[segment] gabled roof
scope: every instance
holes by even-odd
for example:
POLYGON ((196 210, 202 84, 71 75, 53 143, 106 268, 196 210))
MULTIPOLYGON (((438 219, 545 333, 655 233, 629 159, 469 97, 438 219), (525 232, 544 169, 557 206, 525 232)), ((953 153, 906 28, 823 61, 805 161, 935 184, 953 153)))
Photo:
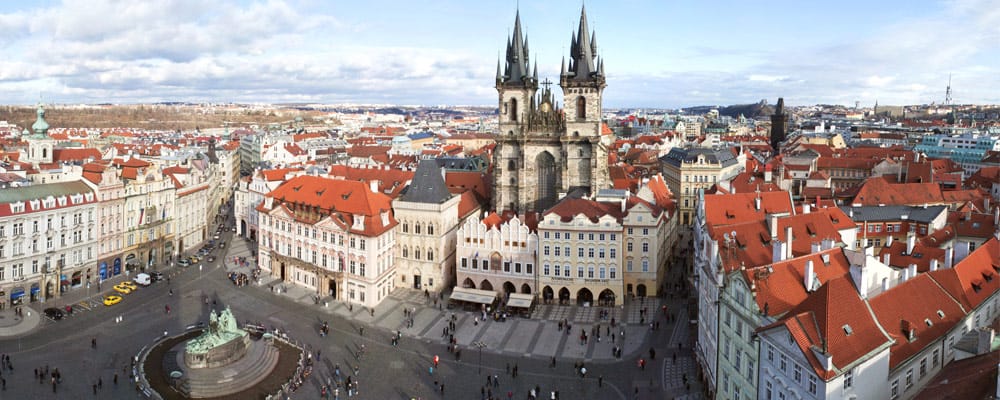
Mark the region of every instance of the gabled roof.
POLYGON ((401 201, 418 203, 441 204, 449 199, 453 196, 449 191, 444 179, 442 169, 434 159, 421 160, 410 184, 404 191, 400 198, 401 201))
POLYGON ((879 322, 896 342, 890 348, 890 369, 893 369, 943 336, 965 317, 966 313, 955 300, 951 297, 926 274, 920 274, 872 298, 869 303, 879 322))
POLYGON ((728 194, 704 195, 704 203, 706 226, 717 226, 752 221, 764 221, 766 214, 787 213, 794 213, 794 206, 788 192, 784 191, 774 192, 752 192, 728 194), (760 209, 756 209, 756 200, 759 196, 761 205, 760 209))
POLYGON ((885 335, 882 331, 849 277, 840 277, 832 280, 822 286, 805 300, 787 313, 785 317, 773 324, 760 329, 765 331, 780 327, 787 329, 797 346, 819 377, 827 381, 839 375, 850 366, 882 347, 888 347, 891 343, 891 338, 885 335), (822 361, 817 357, 816 352, 832 356, 833 370, 827 371, 822 361))
POLYGON ((976 309, 990 296, 1000 288, 1000 249, 1000 245, 995 236, 979 247, 952 268, 946 268, 926 273, 931 277, 967 310, 976 309))
POLYGON ((577 198, 566 197, 545 212, 543 217, 552 214, 558 215, 563 222, 568 222, 578 215, 583 215, 591 221, 596 223, 603 216, 611 216, 620 222, 625 213, 621 209, 620 205, 577 198))
POLYGON ((99 150, 95 148, 64 148, 60 149, 58 148, 52 150, 53 162, 60 162, 84 161, 89 160, 100 160, 102 156, 99 150))
POLYGON ((913 183, 891 184, 883 177, 875 177, 867 179, 853 200, 853 204, 877 206, 881 204, 888 205, 906 205, 939 204, 944 201, 939 184, 933 183, 913 183))
POLYGON ((766 310, 766 315, 774 317, 782 315, 793 307, 799 304, 809 296, 805 286, 805 273, 807 263, 811 261, 817 278, 820 284, 849 275, 850 263, 841 247, 836 246, 829 249, 799 257, 763 266, 745 269, 741 271, 746 281, 751 283, 752 290, 756 290, 755 302, 760 310, 766 310), (824 257, 829 261, 824 263, 824 257))
POLYGON ((929 246, 920 240, 916 240, 912 252, 907 253, 907 244, 905 240, 894 240, 892 245, 882 248, 879 254, 880 260, 885 261, 885 256, 889 254, 889 265, 898 268, 906 268, 912 264, 916 264, 918 272, 926 272, 930 270, 931 260, 938 260, 938 267, 944 267, 945 250, 940 248, 929 246))

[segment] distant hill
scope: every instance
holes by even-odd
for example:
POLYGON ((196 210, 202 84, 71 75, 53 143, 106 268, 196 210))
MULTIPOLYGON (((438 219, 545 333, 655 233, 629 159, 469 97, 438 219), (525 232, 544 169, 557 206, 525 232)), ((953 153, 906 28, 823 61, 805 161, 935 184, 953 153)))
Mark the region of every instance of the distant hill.
POLYGON ((748 118, 760 119, 768 117, 774 113, 774 107, 769 105, 764 99, 760 102, 751 104, 746 104, 723 106, 703 106, 689 107, 684 109, 686 113, 700 115, 705 114, 714 109, 718 110, 720 115, 737 118, 741 114, 748 118))

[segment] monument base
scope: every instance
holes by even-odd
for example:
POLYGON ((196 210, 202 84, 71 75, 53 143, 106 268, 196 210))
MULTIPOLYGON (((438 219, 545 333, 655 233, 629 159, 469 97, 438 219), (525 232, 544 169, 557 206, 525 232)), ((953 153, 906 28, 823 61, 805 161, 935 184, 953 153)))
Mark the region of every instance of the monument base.
POLYGON ((183 374, 181 378, 175 382, 175 388, 187 397, 192 398, 212 398, 237 393, 254 386, 266 378, 272 373, 279 361, 279 350, 272 344, 266 341, 249 341, 245 348, 245 354, 237 360, 218 367, 186 367, 184 343, 179 344, 168 352, 168 358, 172 353, 174 359, 164 359, 165 369, 169 370, 167 364, 172 367, 178 367, 183 374))

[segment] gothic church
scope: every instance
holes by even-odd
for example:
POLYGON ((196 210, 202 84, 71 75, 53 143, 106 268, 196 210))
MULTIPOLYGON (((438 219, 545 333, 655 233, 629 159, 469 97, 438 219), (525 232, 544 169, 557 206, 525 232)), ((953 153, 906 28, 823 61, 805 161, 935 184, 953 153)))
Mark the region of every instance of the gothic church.
POLYGON ((499 129, 494 157, 494 210, 511 210, 521 213, 530 211, 541 212, 555 204, 560 197, 570 193, 590 193, 610 186, 608 167, 608 150, 612 143, 613 135, 602 132, 602 93, 606 86, 603 59, 597 57, 596 33, 589 31, 585 7, 581 12, 578 31, 572 35, 569 64, 563 59, 559 84, 563 94, 563 109, 558 108, 548 80, 538 82, 537 61, 533 67, 529 62, 528 41, 522 30, 518 12, 512 36, 507 42, 505 65, 498 60, 496 82, 499 100, 499 129), (539 83, 545 87, 539 92, 539 83))

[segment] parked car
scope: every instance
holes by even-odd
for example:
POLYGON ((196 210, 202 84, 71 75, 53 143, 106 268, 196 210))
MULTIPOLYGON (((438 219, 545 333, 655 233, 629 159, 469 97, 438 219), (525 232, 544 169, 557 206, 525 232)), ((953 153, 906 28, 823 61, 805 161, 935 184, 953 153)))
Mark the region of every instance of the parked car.
POLYGON ((45 316, 53 320, 59 320, 63 318, 64 314, 63 310, 57 308, 52 307, 42 310, 45 316))
POLYGON ((114 285, 113 289, 117 292, 123 294, 127 294, 131 293, 133 290, 132 286, 127 285, 123 282, 116 285, 114 285))
POLYGON ((159 272, 153 272, 149 275, 151 275, 152 281, 156 282, 157 281, 162 281, 166 279, 165 275, 163 273, 159 272))
POLYGON ((111 306, 117 304, 122 301, 122 297, 118 295, 107 295, 103 300, 103 304, 107 306, 111 306))
POLYGON ((191 265, 193 263, 187 258, 182 258, 177 261, 177 265, 181 266, 182 267, 187 267, 191 265))
POLYGON ((207 263, 208 262, 214 262, 216 259, 216 257, 211 255, 206 258, 207 263))

